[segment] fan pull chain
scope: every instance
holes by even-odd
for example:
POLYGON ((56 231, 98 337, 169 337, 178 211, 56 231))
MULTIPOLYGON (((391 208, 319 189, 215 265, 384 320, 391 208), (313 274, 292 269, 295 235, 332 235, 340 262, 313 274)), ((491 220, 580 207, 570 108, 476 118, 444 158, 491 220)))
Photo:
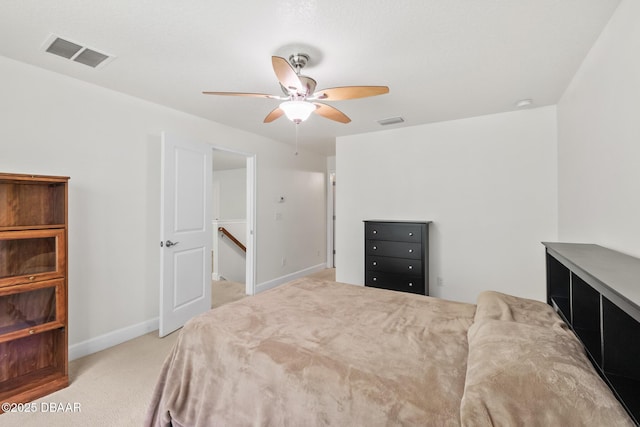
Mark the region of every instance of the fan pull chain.
POLYGON ((298 153, 298 129, 299 123, 295 123, 295 143, 296 141, 295 150, 295 154, 297 157, 298 153))

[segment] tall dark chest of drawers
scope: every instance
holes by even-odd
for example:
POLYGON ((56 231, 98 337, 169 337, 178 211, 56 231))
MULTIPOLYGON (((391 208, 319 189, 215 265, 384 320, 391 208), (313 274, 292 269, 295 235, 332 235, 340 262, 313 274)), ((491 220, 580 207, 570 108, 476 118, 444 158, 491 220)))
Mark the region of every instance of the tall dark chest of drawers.
POLYGON ((381 288, 425 295, 429 295, 428 246, 428 227, 431 222, 369 220, 365 220, 365 286, 381 288))

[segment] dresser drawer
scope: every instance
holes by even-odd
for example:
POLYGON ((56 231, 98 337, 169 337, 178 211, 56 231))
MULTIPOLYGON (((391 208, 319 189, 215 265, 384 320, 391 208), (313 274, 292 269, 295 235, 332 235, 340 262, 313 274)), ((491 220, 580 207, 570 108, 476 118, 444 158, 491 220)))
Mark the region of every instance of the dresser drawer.
POLYGON ((420 260, 403 258, 381 257, 375 256, 366 256, 366 270, 392 273, 397 274, 405 274, 418 276, 422 275, 422 261, 420 260))
POLYGON ((367 222, 365 225, 365 239, 382 240, 409 242, 416 242, 418 243, 422 241, 422 226, 419 224, 407 223, 395 223, 367 222))
POLYGON ((422 245, 418 243, 401 242, 380 240, 367 240, 366 243, 365 254, 369 256, 381 256, 401 258, 420 259, 422 258, 422 245))
POLYGON ((374 271, 365 271, 365 286, 387 289, 397 291, 408 292, 425 295, 425 283, 421 277, 396 274, 383 273, 374 271))

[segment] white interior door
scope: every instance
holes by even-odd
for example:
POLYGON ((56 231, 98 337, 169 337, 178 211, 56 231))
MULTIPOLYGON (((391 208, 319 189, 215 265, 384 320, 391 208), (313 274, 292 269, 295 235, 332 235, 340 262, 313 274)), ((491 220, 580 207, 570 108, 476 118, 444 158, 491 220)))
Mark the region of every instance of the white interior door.
POLYGON ((159 335, 164 336, 183 326, 187 320, 211 308, 211 264, 212 228, 210 211, 211 207, 212 181, 212 147, 206 144, 182 139, 162 133, 161 233, 161 273, 159 335))

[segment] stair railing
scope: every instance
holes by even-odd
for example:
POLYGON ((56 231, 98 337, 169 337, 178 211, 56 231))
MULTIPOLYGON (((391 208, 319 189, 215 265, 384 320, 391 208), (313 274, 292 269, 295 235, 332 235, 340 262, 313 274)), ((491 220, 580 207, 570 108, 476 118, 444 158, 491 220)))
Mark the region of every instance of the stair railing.
POLYGON ((246 252, 246 247, 231 233, 225 228, 223 227, 218 227, 218 231, 222 233, 224 237, 225 235, 244 252, 246 252))

